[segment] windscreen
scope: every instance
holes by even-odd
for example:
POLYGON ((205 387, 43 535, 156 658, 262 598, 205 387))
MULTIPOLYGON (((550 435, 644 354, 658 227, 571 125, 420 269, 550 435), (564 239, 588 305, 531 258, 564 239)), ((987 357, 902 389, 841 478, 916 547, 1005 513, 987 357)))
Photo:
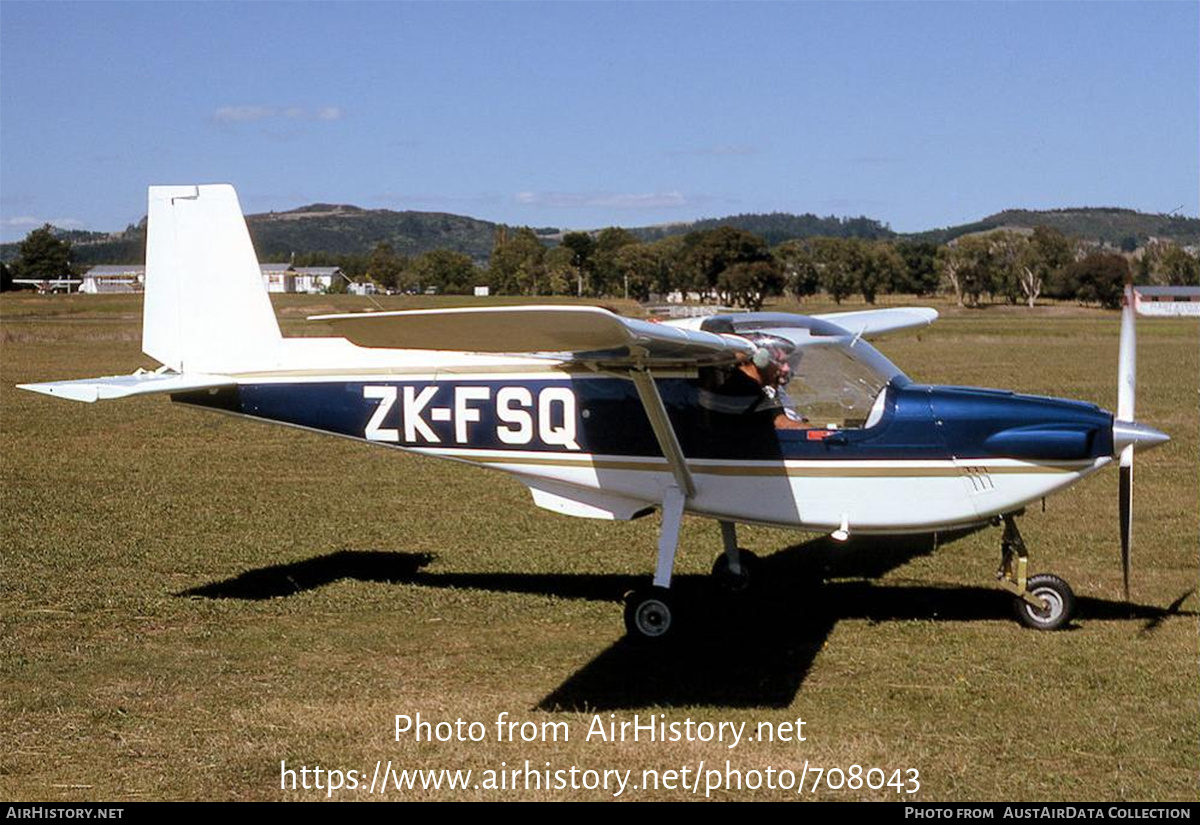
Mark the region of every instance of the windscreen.
POLYGON ((899 369, 867 342, 849 335, 811 335, 808 330, 772 329, 769 333, 786 338, 797 346, 787 357, 790 370, 790 379, 784 389, 796 411, 814 427, 843 428, 861 428, 875 423, 882 412, 883 391, 893 379, 908 384, 908 379, 899 369))

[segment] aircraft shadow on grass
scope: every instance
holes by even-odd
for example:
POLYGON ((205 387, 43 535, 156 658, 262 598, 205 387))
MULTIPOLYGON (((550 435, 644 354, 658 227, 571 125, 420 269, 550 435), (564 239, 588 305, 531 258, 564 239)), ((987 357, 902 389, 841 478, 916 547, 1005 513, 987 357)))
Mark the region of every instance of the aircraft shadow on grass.
MULTIPOLYGON (((663 649, 642 647, 622 637, 537 703, 542 710, 596 711, 684 705, 735 707, 788 707, 839 619, 865 619, 871 622, 918 620, 948 622, 1006 619, 1012 617, 1012 597, 998 588, 927 584, 876 584, 872 580, 969 532, 890 538, 858 538, 839 545, 824 537, 791 546, 759 561, 753 594, 720 594, 707 576, 676 576, 672 588, 683 612, 686 632, 663 649)), ((261 600, 289 596, 343 579, 617 602, 630 590, 644 584, 644 576, 602 574, 438 573, 424 570, 435 558, 425 553, 343 550, 302 561, 250 570, 235 577, 182 591, 177 596, 219 599, 261 600)), ((1079 615, 1086 619, 1131 619, 1144 621, 1142 633, 1152 633, 1167 617, 1198 615, 1181 609, 1191 589, 1166 608, 1087 597, 1078 598, 1079 615)))

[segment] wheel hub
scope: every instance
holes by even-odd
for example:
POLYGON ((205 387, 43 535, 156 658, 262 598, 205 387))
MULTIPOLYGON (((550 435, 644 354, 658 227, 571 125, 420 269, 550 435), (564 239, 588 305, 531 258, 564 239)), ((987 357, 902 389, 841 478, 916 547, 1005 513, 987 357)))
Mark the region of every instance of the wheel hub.
POLYGON ((652 637, 662 636, 669 630, 671 622, 671 616, 669 608, 662 601, 648 600, 639 606, 636 612, 636 619, 638 628, 645 636, 652 637))

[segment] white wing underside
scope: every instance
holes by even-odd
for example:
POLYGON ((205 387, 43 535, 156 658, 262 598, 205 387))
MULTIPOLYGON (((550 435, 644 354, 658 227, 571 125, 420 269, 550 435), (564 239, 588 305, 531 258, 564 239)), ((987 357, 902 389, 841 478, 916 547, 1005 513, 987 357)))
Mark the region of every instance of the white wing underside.
POLYGON ((739 353, 752 356, 755 347, 744 339, 622 317, 602 308, 582 306, 516 306, 357 313, 314 316, 308 320, 328 322, 335 332, 358 346, 377 348, 460 351, 482 353, 543 353, 567 360, 613 366, 645 365, 650 366, 715 364, 733 362, 739 353))
POLYGON ((852 333, 867 339, 871 339, 895 332, 929 326, 938 316, 938 312, 930 308, 914 307, 912 308, 894 308, 819 314, 810 316, 835 324, 852 333))

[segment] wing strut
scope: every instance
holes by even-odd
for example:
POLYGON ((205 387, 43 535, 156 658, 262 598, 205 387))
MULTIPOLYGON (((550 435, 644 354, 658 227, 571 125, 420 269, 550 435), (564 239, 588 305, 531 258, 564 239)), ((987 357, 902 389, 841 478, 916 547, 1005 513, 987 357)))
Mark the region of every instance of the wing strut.
POLYGON ((673 427, 666 412, 665 407, 649 369, 642 367, 629 369, 629 374, 635 385, 659 444, 674 476, 678 489, 683 492, 686 499, 695 495, 695 487, 673 427))
POLYGON ((662 505, 662 520, 653 582, 656 588, 669 588, 678 544, 680 528, 687 500, 695 494, 695 486, 676 435, 652 375, 646 367, 633 367, 629 371, 661 449, 674 476, 674 482, 665 489, 662 505))

